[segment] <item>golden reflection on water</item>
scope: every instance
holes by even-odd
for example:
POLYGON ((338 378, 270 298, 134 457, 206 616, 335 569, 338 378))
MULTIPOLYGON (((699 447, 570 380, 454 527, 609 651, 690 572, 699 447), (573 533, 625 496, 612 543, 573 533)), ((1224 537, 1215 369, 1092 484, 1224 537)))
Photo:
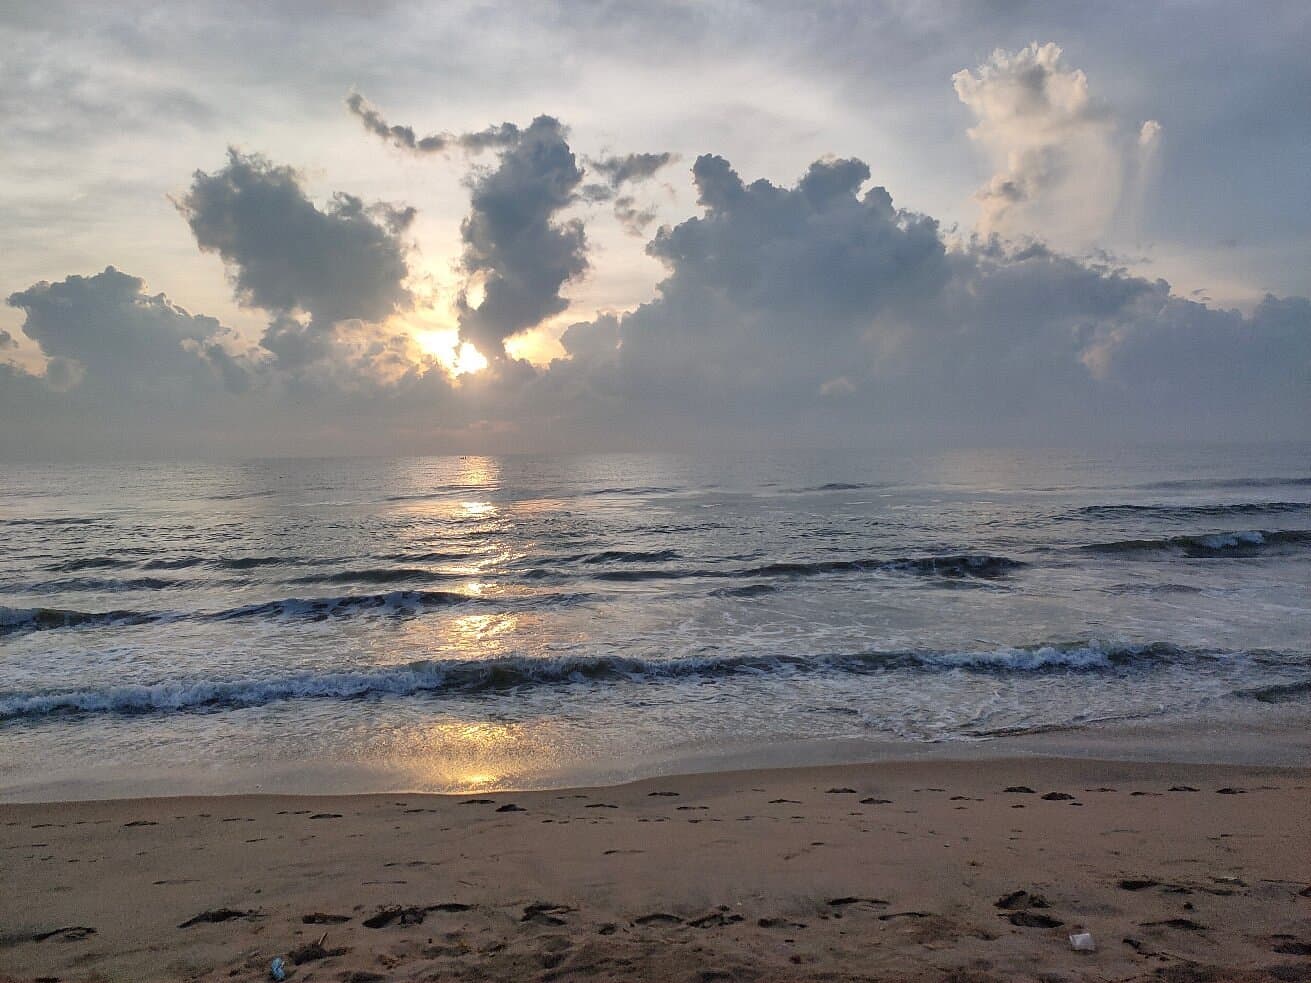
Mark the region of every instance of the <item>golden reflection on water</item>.
POLYGON ((494 657, 505 653, 509 636, 521 629, 521 615, 517 613, 484 613, 457 616, 446 622, 442 627, 447 637, 447 644, 467 654, 475 654, 480 657, 494 657))
POLYGON ((444 790, 479 790, 513 785, 549 771, 557 761, 555 724, 549 721, 511 724, 480 720, 437 722, 407 728, 394 735, 395 749, 418 786, 444 790))
MULTIPOLYGON (((460 592, 474 598, 526 590, 498 582, 497 573, 537 549, 537 544, 512 534, 516 516, 559 508, 561 503, 548 500, 500 502, 495 498, 501 487, 501 467, 493 457, 461 457, 455 470, 423 477, 427 485, 456 485, 452 499, 422 499, 406 505, 415 520, 410 547, 417 551, 469 550, 471 555, 442 562, 433 569, 465 579, 460 592)), ((387 736, 384 754, 409 774, 416 787, 448 791, 514 787, 552 770, 559 759, 560 722, 548 719, 514 724, 482 719, 444 720, 400 725, 387 736)), ((543 616, 534 612, 481 612, 410 619, 405 625, 405 649, 439 660, 495 660, 521 653, 542 635, 543 616)))
POLYGON ((532 640, 541 636, 544 618, 535 612, 473 612, 442 617, 413 618, 398 626, 402 636, 396 648, 405 653, 404 660, 419 658, 471 660, 492 659, 513 655, 531 647, 532 640))
POLYGON ((458 473, 456 479, 458 483, 468 486, 484 487, 499 484, 500 474, 499 463, 493 457, 479 456, 460 457, 458 473))

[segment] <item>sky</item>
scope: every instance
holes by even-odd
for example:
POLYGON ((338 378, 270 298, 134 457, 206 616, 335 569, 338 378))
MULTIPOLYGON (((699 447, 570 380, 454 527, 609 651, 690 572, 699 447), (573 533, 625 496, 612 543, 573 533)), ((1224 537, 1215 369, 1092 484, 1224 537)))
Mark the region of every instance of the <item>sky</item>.
POLYGON ((891 0, 855 3, 688 2, 430 3, 53 3, 0 6, 0 374, 0 457, 59 457, 599 451, 731 446, 1054 445, 1171 439, 1251 441, 1306 438, 1311 408, 1311 9, 1305 2, 1028 3, 1023 0, 891 0))

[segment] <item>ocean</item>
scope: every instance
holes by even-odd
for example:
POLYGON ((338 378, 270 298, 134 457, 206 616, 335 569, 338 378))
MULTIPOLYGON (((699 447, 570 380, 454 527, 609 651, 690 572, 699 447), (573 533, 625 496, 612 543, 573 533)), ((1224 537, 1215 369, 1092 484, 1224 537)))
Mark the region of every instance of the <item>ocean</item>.
POLYGON ((0 470, 0 799, 214 791, 466 790, 616 781, 711 761, 774 760, 803 748, 975 754, 1024 736, 1027 754, 1055 741, 1143 726, 1217 735, 1304 729, 1311 709, 1311 446, 1159 447, 1112 451, 746 452, 711 454, 261 460, 223 463, 7 464, 0 470))

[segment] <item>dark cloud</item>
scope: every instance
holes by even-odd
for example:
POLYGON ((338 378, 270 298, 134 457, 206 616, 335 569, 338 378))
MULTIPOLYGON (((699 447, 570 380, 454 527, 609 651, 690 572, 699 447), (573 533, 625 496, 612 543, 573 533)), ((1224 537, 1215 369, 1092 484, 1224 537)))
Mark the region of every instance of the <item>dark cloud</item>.
POLYGON ((635 198, 629 195, 619 195, 614 200, 614 214, 616 218, 630 235, 641 236, 656 218, 657 214, 654 208, 645 208, 638 205, 635 198))
POLYGON ((214 380, 215 371, 206 351, 232 335, 215 318, 192 314, 169 301, 164 294, 147 295, 143 281, 110 267, 93 276, 71 276, 57 283, 41 282, 8 297, 8 304, 24 312, 23 332, 56 367, 49 381, 61 389, 80 381, 79 374, 85 372, 85 384, 111 389, 125 381, 150 390, 214 380))
POLYGON ((639 205, 633 195, 620 193, 623 185, 640 183, 652 179, 660 169, 677 160, 677 154, 665 153, 638 153, 587 160, 588 168, 603 178, 603 182, 586 184, 582 189, 581 197, 590 202, 613 201, 613 210, 615 217, 630 235, 641 236, 657 215, 652 207, 639 205))
POLYGON ((17 347, 17 343, 10 333, 4 330, 0 330, 0 349, 6 348, 17 347))
POLYGON ((518 142, 502 151, 496 168, 475 174, 471 181, 471 210, 461 229, 464 242, 463 267, 471 277, 482 278, 483 300, 476 308, 461 297, 460 334, 489 358, 501 357, 505 340, 566 309, 567 301, 559 294, 563 286, 587 270, 586 237, 580 220, 558 221, 558 214, 574 202, 583 174, 567 141, 565 128, 553 117, 539 116, 525 129, 518 142))
POLYGON ((440 153, 457 148, 473 153, 510 146, 518 142, 521 136, 520 128, 509 122, 491 126, 483 130, 463 134, 439 133, 419 138, 411 126, 389 124, 373 106, 358 93, 352 93, 346 100, 348 110, 359 118, 367 130, 399 148, 419 153, 440 153))
POLYGON ((22 332, 38 345, 47 362, 41 375, 28 374, 17 366, 0 364, 0 411, 6 419, 25 421, 16 433, 4 434, 7 445, 27 445, 39 451, 52 434, 64 433, 68 446, 84 449, 119 435, 133 436, 157 427, 193 437, 205 428, 209 412, 249 386, 258 368, 243 354, 234 354, 227 346, 236 346, 237 338, 213 318, 191 314, 161 294, 148 294, 143 281, 110 267, 93 276, 71 276, 59 282, 41 282, 9 296, 8 303, 24 313, 22 332))
POLYGON ((676 160, 676 155, 668 152, 661 153, 637 153, 620 156, 611 156, 587 161, 589 168, 601 175, 612 188, 617 188, 627 182, 636 183, 650 179, 662 168, 676 160))
POLYGON ((261 308, 275 315, 269 337, 280 343, 278 357, 304 357, 323 352, 321 339, 307 338, 293 345, 287 336, 292 330, 327 335, 338 322, 352 318, 375 323, 411 306, 412 298, 404 283, 409 274, 402 234, 413 218, 414 210, 381 203, 367 205, 359 198, 338 191, 322 210, 307 197, 296 171, 263 158, 230 150, 227 167, 213 174, 197 171, 188 193, 177 203, 202 250, 217 252, 227 265, 236 294, 243 305, 261 308), (310 317, 305 323, 292 316, 300 312, 310 317))
POLYGON ((647 251, 670 268, 654 299, 626 315, 573 325, 561 339, 570 359, 554 362, 541 387, 556 396, 562 414, 577 400, 584 418, 603 409, 614 427, 652 439, 671 432, 892 433, 961 439, 1069 439, 1120 434, 1296 435, 1288 424, 1311 411, 1311 301, 1268 298, 1251 317, 1182 300, 1165 283, 1059 254, 1038 242, 1013 246, 982 238, 949 250, 932 219, 897 209, 881 186, 860 194, 870 169, 857 160, 818 160, 791 189, 760 180, 747 185, 724 158, 703 155, 692 169, 704 214, 656 234, 647 251))
POLYGON ((584 175, 567 141, 567 130, 556 118, 542 115, 523 130, 508 122, 476 133, 435 135, 418 139, 411 127, 391 125, 357 93, 346 104, 370 131, 399 147, 419 153, 441 152, 457 146, 472 152, 495 148, 501 153, 495 167, 475 172, 470 179, 471 212, 462 224, 463 269, 472 282, 459 299, 460 336, 489 358, 503 358, 505 339, 537 325, 568 307, 560 289, 587 269, 585 232, 581 220, 558 221, 557 214, 578 200, 609 200, 620 180, 633 180, 644 170, 654 173, 657 155, 635 155, 633 159, 609 158, 607 179, 615 183, 579 189, 584 175), (475 282, 482 288, 482 301, 476 305, 467 298, 475 282))

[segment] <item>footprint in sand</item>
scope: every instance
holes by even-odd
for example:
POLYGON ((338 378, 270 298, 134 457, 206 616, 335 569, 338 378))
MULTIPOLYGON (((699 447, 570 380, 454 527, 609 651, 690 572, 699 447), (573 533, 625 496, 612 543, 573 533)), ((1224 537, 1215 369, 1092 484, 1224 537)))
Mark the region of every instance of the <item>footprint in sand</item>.
POLYGON ((536 902, 525 907, 520 922, 531 922, 553 926, 561 926, 566 924, 566 920, 563 915, 577 910, 569 906, 545 902, 536 902))
POLYGON ((60 941, 69 942, 80 941, 98 933, 95 928, 86 926, 67 926, 36 933, 32 937, 33 942, 41 942, 58 937, 60 941))
POLYGON ((887 906, 891 903, 883 899, 854 896, 846 896, 830 899, 826 903, 832 907, 839 908, 853 906, 887 906))
POLYGON ((675 915, 663 912, 655 912, 636 917, 633 921, 633 925, 645 926, 649 925, 662 924, 668 925, 681 924, 683 919, 675 915))
POLYGON ((1005 895, 994 902, 994 907, 1006 910, 1013 910, 1031 908, 1049 908, 1050 904, 1044 897, 1021 889, 1005 895))
POLYGON ((688 922, 689 926, 698 928, 721 927, 743 921, 743 915, 731 912, 726 906, 719 906, 721 908, 688 922))
POLYGON ((1027 911, 1017 911, 1005 916, 1011 924, 1021 927, 1050 928, 1061 927, 1064 923, 1060 920, 1044 914, 1037 914, 1027 911))
POLYGON ((1139 927, 1166 927, 1188 931, 1204 931, 1206 927, 1199 923, 1187 918, 1171 918, 1169 919, 1139 923, 1139 927))

